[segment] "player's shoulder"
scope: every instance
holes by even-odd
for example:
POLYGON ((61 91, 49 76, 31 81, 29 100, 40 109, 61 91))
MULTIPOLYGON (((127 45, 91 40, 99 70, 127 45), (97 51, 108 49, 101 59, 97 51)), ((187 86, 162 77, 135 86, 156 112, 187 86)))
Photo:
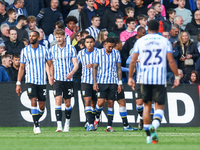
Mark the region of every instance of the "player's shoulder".
POLYGON ((38 45, 38 49, 45 50, 49 50, 47 47, 40 44, 38 45))

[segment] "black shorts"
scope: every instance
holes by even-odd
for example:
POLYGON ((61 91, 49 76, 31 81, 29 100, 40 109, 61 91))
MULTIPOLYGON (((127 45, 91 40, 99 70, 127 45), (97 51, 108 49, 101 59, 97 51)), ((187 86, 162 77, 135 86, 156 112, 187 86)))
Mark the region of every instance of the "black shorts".
POLYGON ((142 99, 141 91, 140 88, 140 84, 136 84, 135 87, 135 100, 142 99))
POLYGON ((118 85, 116 84, 98 84, 99 89, 97 93, 97 99, 103 99, 101 98, 109 100, 113 100, 113 101, 117 99, 117 93, 118 85))
POLYGON ((53 85, 53 89, 54 97, 58 96, 63 95, 63 98, 66 99, 71 99, 69 98, 73 97, 73 82, 71 81, 56 81, 53 85))
POLYGON ((93 90, 93 84, 81 83, 81 89, 83 98, 84 97, 92 97, 92 101, 97 101, 97 98, 96 91, 93 90))
POLYGON ((148 101, 153 101, 153 100, 159 104, 159 105, 163 105, 165 104, 165 100, 167 96, 166 88, 165 85, 147 85, 141 84, 141 88, 142 98, 144 103, 148 103, 148 101))
POLYGON ((117 100, 125 99, 124 90, 122 86, 122 90, 119 94, 117 91, 117 100))
POLYGON ((27 92, 29 99, 35 98, 35 96, 38 100, 39 101, 46 101, 46 85, 38 85, 30 83, 26 83, 27 88, 27 92))

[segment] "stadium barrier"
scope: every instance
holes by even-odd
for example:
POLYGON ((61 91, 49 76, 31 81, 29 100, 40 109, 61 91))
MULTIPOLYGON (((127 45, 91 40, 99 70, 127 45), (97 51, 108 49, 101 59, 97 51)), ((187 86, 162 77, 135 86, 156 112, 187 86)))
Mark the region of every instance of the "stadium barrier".
MULTIPOLYGON (((165 113, 162 122, 162 126, 173 127, 200 127, 200 116, 199 111, 200 106, 199 99, 200 87, 197 85, 181 85, 172 90, 170 84, 167 88, 168 94, 167 92, 168 98, 165 107, 165 113)), ((30 112, 31 104, 28 98, 25 84, 22 84, 22 93, 18 97, 15 91, 16 85, 12 83, 0 83, 0 115, 0 127, 6 127, 33 126, 31 113, 30 112)), ((80 86, 75 83, 74 90, 74 96, 72 99, 72 107, 73 107, 71 119, 71 127, 79 127, 84 126, 86 120, 84 110, 84 104, 82 99, 80 90, 80 86)), ((52 88, 49 84, 47 87, 47 98, 45 112, 40 121, 41 126, 50 127, 55 127, 56 125, 55 108, 54 110, 55 102, 52 88)), ((128 117, 129 124, 134 127, 138 125, 139 119, 138 115, 136 111, 136 106, 134 98, 134 93, 128 85, 124 83, 124 87, 128 117)), ((122 122, 121 118, 119 114, 119 105, 115 101, 114 107, 115 111, 114 115, 113 126, 122 126, 122 122)), ((107 126, 107 107, 105 107, 102 113, 100 126, 107 126)), ((62 104, 63 116, 63 122, 64 120, 64 104, 62 104)))

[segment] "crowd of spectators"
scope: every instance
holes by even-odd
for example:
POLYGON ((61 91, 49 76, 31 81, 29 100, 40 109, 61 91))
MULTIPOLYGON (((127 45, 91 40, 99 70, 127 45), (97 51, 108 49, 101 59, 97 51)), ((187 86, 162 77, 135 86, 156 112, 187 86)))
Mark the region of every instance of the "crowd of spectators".
MULTIPOLYGON (((0 82, 7 81, 16 81, 19 67, 20 51, 29 44, 29 34, 34 30, 38 31, 40 35, 39 44, 43 45, 49 48, 57 43, 57 42, 53 33, 54 29, 60 28, 64 30, 66 35, 66 42, 72 45, 76 48, 77 52, 84 48, 84 38, 88 35, 92 36, 96 39, 95 47, 99 48, 103 48, 104 41, 109 37, 119 37, 123 46, 121 51, 122 67, 127 67, 133 46, 136 41, 143 36, 148 33, 148 21, 155 19, 159 21, 159 33, 170 40, 173 50, 173 55, 179 69, 179 74, 182 78, 180 83, 186 83, 195 84, 199 83, 200 65, 200 0, 0 0, 0 58, 1 56, 0 65, 0 82)), ((172 84, 174 78, 173 74, 169 67, 167 69, 167 82, 172 84)), ((123 76, 125 82, 126 76, 124 72, 123 76)))

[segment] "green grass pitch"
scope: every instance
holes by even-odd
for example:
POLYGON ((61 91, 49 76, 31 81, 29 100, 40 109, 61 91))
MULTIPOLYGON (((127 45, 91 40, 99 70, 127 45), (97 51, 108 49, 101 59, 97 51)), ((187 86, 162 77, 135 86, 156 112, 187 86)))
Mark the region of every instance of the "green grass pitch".
POLYGON ((175 127, 171 128, 167 127, 163 127, 159 128, 157 132, 159 137, 159 144, 146 144, 146 135, 144 130, 140 131, 125 132, 119 127, 112 127, 118 132, 112 133, 107 133, 105 127, 101 127, 96 131, 88 132, 87 133, 83 127, 71 127, 69 133, 59 132, 61 133, 55 133, 56 127, 41 127, 41 134, 37 135, 33 134, 33 127, 0 127, 0 150, 124 150, 185 150, 200 150, 200 128, 184 127, 175 127))

